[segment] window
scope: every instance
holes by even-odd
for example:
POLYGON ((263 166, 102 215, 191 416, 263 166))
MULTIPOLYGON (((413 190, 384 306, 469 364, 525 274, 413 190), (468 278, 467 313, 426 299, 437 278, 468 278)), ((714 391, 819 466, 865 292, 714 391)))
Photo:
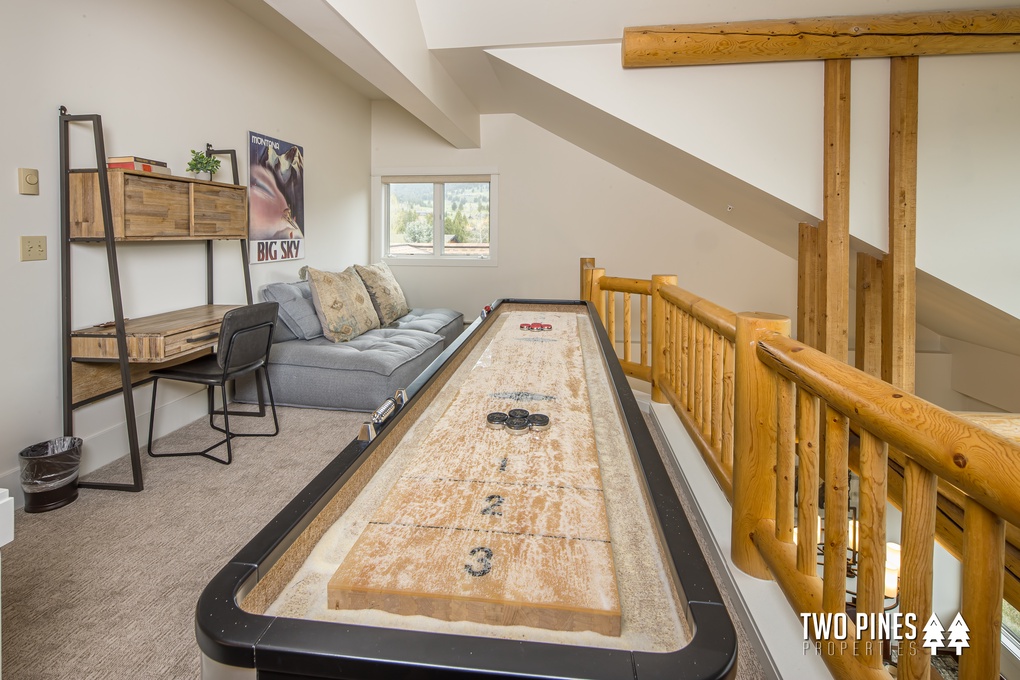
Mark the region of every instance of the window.
POLYGON ((384 176, 380 178, 382 198, 382 256, 391 263, 429 261, 491 263, 495 255, 495 175, 413 176, 384 176))

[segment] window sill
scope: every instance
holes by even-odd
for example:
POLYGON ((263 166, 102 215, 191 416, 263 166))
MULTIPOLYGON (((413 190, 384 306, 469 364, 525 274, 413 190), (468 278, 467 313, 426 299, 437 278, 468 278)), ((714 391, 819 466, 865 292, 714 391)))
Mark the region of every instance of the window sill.
POLYGON ((435 256, 417 255, 413 256, 383 256, 381 260, 391 267, 414 266, 489 267, 497 267, 497 262, 494 257, 486 258, 472 258, 466 257, 462 258, 435 256))

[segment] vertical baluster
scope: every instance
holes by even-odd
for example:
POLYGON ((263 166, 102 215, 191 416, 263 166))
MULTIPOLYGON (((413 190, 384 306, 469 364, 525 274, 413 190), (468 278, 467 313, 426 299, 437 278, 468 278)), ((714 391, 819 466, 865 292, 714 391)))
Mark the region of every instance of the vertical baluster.
POLYGON ((713 337, 714 333, 709 326, 703 324, 702 363, 702 372, 701 381, 703 386, 702 393, 702 431, 706 436, 706 438, 710 437, 711 425, 712 385, 711 375, 713 356, 713 337))
POLYGON ((616 292, 608 289, 607 293, 606 316, 605 315, 607 333, 614 350, 614 355, 618 353, 617 347, 616 324, 616 292))
POLYGON ((694 392, 693 419, 700 430, 703 430, 703 400, 704 396, 703 383, 703 366, 704 358, 703 343, 704 325, 698 320, 694 318, 695 328, 695 335, 693 343, 693 352, 695 356, 695 367, 693 372, 694 392))
POLYGON ((795 383, 781 377, 777 380, 777 455, 776 478, 777 487, 775 516, 776 537, 785 542, 792 542, 794 533, 796 420, 795 399, 795 383))
MULTIPOLYGON (((888 447, 886 443, 867 430, 861 430, 860 437, 859 561, 857 587, 857 612, 867 614, 881 614, 884 608, 885 572, 885 509, 887 494, 888 447)), ((864 664, 873 668, 882 668, 882 640, 876 639, 874 629, 870 629, 865 635, 858 631, 860 642, 858 656, 864 664)))
POLYGON ((900 610, 903 614, 914 613, 917 623, 917 639, 901 641, 899 659, 898 678, 913 680, 928 680, 930 667, 930 650, 923 646, 923 627, 932 614, 932 583, 936 504, 937 496, 937 477, 921 466, 908 459, 904 471, 904 498, 901 531, 900 610))
POLYGON ((817 544, 819 468, 818 431, 818 417, 819 399, 803 390, 797 390, 797 449, 799 461, 798 490, 798 539, 797 562, 798 569, 801 573, 813 576, 817 575, 817 544))
MULTIPOLYGON (((961 612, 963 620, 969 627, 969 647, 962 650, 959 669, 959 680, 975 680, 999 677, 1003 578, 1005 554, 1005 523, 1001 518, 968 497, 965 507, 963 541, 963 583, 961 612)), ((954 633, 950 621, 944 621, 951 646, 954 633)))
POLYGON ((825 449, 824 470, 825 488, 824 555, 823 612, 836 613, 845 611, 847 542, 848 522, 848 422, 845 416, 825 405, 825 449))
POLYGON ((688 390, 687 411, 693 416, 695 405, 695 391, 698 373, 696 371, 696 348, 697 342, 698 322, 693 315, 689 313, 687 359, 688 383, 688 390))
POLYGON ((673 368, 675 352, 675 339, 672 333, 672 327, 674 312, 672 305, 667 302, 664 306, 665 320, 665 334, 666 354, 664 359, 663 376, 665 384, 672 386, 673 378, 673 368))
POLYGON ((681 361, 680 356, 682 324, 682 312, 679 307, 673 306, 672 328, 672 332, 676 342, 676 352, 674 356, 673 367, 673 376, 674 380, 671 386, 675 395, 680 395, 679 388, 681 380, 681 361))
POLYGON ((724 353, 723 362, 724 366, 723 379, 724 390, 723 399, 723 417, 722 444, 723 466, 732 473, 733 465, 734 439, 733 435, 734 429, 734 398, 735 350, 733 343, 727 340, 724 344, 724 353))
POLYGON ((689 349, 688 344, 690 317, 685 311, 681 311, 680 318, 680 341, 681 345, 678 360, 680 375, 680 391, 678 396, 680 403, 678 406, 686 410, 689 403, 688 394, 688 386, 690 378, 688 369, 687 358, 689 349))
POLYGON ((650 365, 648 356, 649 346, 648 323, 648 307, 651 302, 650 296, 642 295, 639 297, 640 319, 639 317, 640 336, 640 360, 642 365, 646 366, 650 365))
POLYGON ((722 456, 723 408, 724 370, 723 361, 726 339, 720 335, 714 335, 712 373, 711 444, 721 462, 722 456))
POLYGON ((624 361, 628 362, 632 362, 632 343, 631 332, 632 324, 631 293, 623 293, 623 326, 624 344, 623 348, 624 352, 624 361))

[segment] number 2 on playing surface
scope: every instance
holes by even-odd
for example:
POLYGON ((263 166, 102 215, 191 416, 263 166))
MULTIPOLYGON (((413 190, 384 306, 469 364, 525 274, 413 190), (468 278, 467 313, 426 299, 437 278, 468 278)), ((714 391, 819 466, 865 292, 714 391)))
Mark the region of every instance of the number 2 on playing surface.
POLYGON ((470 564, 465 564, 464 568, 471 576, 476 577, 484 576, 490 572, 492 568, 492 560, 494 553, 490 548, 484 547, 475 547, 470 553, 477 563, 477 567, 470 564))
POLYGON ((501 507, 504 501, 503 497, 496 495, 489 495, 485 500, 489 505, 484 508, 481 514, 495 516, 502 516, 502 512, 501 507))

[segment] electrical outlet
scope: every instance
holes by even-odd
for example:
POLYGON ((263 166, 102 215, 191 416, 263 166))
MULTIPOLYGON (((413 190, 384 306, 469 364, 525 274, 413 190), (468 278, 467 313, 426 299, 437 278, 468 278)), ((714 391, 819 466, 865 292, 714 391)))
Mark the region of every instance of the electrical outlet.
POLYGON ((47 251, 46 236, 20 236, 20 257, 21 261, 35 261, 47 259, 47 251))

